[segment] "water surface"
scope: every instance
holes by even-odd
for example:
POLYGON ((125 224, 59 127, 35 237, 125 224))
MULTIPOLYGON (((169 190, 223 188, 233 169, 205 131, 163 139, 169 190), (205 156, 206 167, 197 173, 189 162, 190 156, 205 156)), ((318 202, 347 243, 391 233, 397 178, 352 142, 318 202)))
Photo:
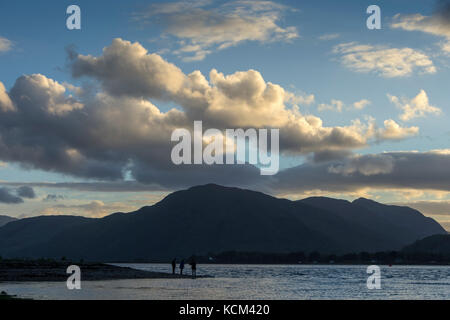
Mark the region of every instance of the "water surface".
MULTIPOLYGON (((211 275, 215 278, 193 279, 153 279, 98 281, 82 281, 82 290, 67 290, 65 283, 46 282, 34 283, 1 283, 0 289, 12 294, 35 299, 199 299, 450 299, 450 266, 381 266, 381 290, 368 290, 366 284, 368 275, 366 272, 367 266, 311 265, 198 265, 198 274, 211 275)), ((163 264, 116 264, 144 270, 169 272, 171 267, 163 264)))

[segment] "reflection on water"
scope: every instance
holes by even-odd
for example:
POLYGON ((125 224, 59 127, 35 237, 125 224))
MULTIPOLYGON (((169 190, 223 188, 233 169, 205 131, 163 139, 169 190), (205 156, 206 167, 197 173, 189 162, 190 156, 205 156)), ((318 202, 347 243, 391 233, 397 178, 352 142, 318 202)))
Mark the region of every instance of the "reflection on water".
MULTIPOLYGON (((366 266, 276 265, 199 265, 198 274, 207 274, 216 277, 201 279, 149 279, 82 282, 82 290, 69 291, 64 283, 45 282, 41 283, 1 283, 0 289, 12 294, 35 299, 202 299, 450 299, 450 267, 440 266, 381 266, 382 290, 368 290, 366 284, 367 277, 366 266)), ((170 266, 159 264, 117 264, 145 270, 170 272, 170 266)))

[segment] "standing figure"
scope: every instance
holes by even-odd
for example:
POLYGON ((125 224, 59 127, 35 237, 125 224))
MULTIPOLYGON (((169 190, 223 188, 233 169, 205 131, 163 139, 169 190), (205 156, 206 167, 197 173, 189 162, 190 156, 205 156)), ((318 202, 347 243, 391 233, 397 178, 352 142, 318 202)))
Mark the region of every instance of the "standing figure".
POLYGON ((173 276, 175 274, 176 266, 176 259, 175 257, 172 261, 171 266, 172 264, 172 272, 173 276))
POLYGON ((196 276, 197 263, 196 263, 195 259, 192 259, 190 264, 192 269, 192 277, 195 278, 196 276))
POLYGON ((183 258, 180 263, 180 267, 179 265, 180 269, 180 275, 183 275, 183 271, 185 263, 183 258))

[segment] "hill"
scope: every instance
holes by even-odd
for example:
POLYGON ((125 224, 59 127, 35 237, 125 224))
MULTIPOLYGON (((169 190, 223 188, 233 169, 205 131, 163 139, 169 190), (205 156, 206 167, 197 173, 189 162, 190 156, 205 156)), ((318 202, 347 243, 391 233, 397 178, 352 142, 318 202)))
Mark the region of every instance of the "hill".
POLYGON ((7 257, 46 257, 109 261, 166 260, 176 257, 185 257, 193 254, 202 255, 212 252, 234 251, 284 253, 301 251, 305 252, 344 253, 348 252, 397 250, 414 241, 430 235, 446 233, 444 229, 432 219, 424 217, 419 211, 404 207, 387 206, 363 199, 352 202, 327 198, 311 198, 300 201, 280 199, 258 192, 209 184, 172 193, 155 205, 144 207, 132 213, 116 213, 100 219, 90 219, 78 217, 38 217, 12 222, 0 228, 0 255, 7 257))
POLYGON ((12 221, 18 220, 17 219, 12 217, 1 215, 0 216, 0 227, 12 221))
POLYGON ((450 234, 445 235, 439 234, 441 235, 433 235, 417 241, 412 244, 405 247, 402 251, 406 253, 413 254, 424 254, 441 255, 450 258, 450 234))

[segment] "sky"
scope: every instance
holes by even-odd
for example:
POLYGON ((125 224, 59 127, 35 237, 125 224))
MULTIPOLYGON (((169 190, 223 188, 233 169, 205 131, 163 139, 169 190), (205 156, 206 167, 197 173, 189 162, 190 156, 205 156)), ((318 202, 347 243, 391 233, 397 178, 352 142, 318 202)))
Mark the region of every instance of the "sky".
POLYGON ((99 217, 118 211, 128 212, 157 202, 170 192, 198 184, 215 183, 248 188, 291 199, 313 196, 327 196, 351 200, 364 196, 385 203, 409 205, 432 217, 450 230, 450 142, 448 85, 450 81, 450 2, 433 0, 363 1, 211 1, 48 1, 32 2, 19 0, 0 3, 0 214, 21 217, 49 214, 70 214, 99 217), (276 176, 259 176, 259 170, 251 165, 228 166, 214 165, 174 166, 170 159, 171 148, 170 133, 177 128, 191 128, 194 120, 202 120, 205 128, 280 128, 281 171, 276 176), (66 8, 74 3, 81 8, 81 30, 68 30, 66 8), (381 29, 368 30, 366 8, 374 3, 381 8, 381 29))

